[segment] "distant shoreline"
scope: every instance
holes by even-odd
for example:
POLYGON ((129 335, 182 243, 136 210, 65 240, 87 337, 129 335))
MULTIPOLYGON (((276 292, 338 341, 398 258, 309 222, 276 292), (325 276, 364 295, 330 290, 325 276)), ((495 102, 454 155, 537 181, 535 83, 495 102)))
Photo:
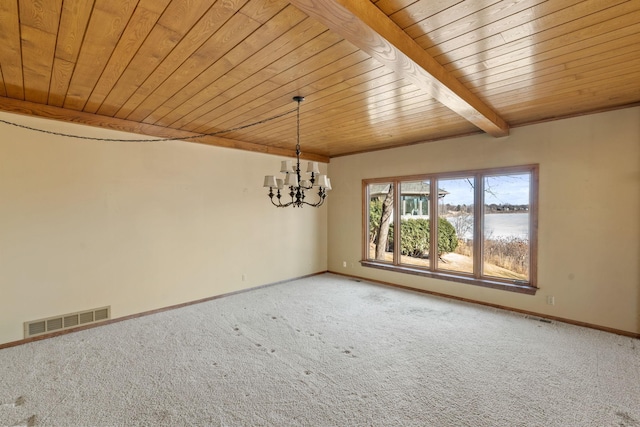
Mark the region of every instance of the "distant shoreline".
POLYGON ((490 214, 527 214, 530 212, 527 210, 521 210, 519 211, 493 211, 487 212, 490 214))

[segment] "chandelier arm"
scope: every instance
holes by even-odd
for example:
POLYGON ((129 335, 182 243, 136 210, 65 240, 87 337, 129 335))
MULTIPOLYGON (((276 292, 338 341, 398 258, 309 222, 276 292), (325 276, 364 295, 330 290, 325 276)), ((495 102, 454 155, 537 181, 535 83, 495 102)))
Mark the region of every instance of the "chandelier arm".
POLYGON ((277 207, 280 207, 281 205, 279 198, 278 200, 278 204, 275 203, 273 199, 274 195, 272 191, 270 191, 270 193, 268 195, 272 204, 277 207))
POLYGON ((292 197, 292 201, 284 204, 280 201, 282 196, 279 189, 277 190, 277 194, 273 194, 273 188, 269 186, 269 193, 268 195, 272 204, 276 207, 286 207, 291 206, 294 202, 292 197), (273 201, 274 195, 277 199, 277 203, 273 201))
POLYGON ((281 207, 283 205, 279 204, 276 204, 273 200, 273 198, 270 199, 270 200, 273 205, 277 207, 281 207))
POLYGON ((321 189, 318 193, 319 198, 318 202, 314 203, 307 202, 303 200, 302 200, 300 205, 301 207, 303 203, 304 204, 314 207, 320 207, 324 202, 326 198, 326 191, 325 191, 321 189))
POLYGON ((281 203, 280 199, 277 199, 277 203, 275 202, 274 201, 272 197, 270 199, 272 204, 276 207, 287 207, 291 205, 292 203, 293 202, 289 202, 285 204, 283 204, 281 203))
POLYGON ((314 207, 318 207, 322 205, 323 204, 325 199, 323 198, 316 203, 305 202, 307 201, 300 202, 306 205, 314 207))
POLYGON ((269 187, 269 191, 268 196, 269 197, 271 202, 274 206, 278 206, 273 200, 273 198, 275 194, 273 192, 273 187, 269 187))

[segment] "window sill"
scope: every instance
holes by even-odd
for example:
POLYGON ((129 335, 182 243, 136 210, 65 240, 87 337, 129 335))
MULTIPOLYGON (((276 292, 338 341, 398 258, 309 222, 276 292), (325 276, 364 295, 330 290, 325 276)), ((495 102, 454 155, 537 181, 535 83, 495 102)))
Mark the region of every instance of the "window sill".
POLYGON ((496 280, 482 279, 453 274, 446 272, 434 272, 422 269, 405 266, 400 266, 369 260, 363 260, 359 263, 364 267, 374 268, 401 273, 409 274, 462 283, 484 287, 531 295, 535 295, 538 289, 533 286, 500 281, 496 280))

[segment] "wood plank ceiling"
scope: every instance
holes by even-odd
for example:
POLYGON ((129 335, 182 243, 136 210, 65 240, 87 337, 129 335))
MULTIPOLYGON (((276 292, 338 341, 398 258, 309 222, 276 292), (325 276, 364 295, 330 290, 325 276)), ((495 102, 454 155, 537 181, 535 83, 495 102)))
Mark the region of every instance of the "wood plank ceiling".
MULTIPOLYGON (((3 0, 0 4, 0 109, 151 135, 177 138, 235 128, 293 110, 295 94, 307 97, 301 108, 301 145, 306 158, 326 160, 332 157, 480 132, 495 136, 508 135, 509 127, 583 113, 640 103, 640 0, 186 0, 3 0)), ((263 124, 197 140, 203 143, 292 156, 295 144, 295 113, 263 124)))

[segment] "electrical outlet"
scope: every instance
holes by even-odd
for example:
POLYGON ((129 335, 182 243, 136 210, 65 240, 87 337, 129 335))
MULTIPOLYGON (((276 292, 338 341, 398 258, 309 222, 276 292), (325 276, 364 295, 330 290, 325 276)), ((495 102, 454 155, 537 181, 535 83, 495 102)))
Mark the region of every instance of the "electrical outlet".
POLYGON ((547 304, 550 305, 555 305, 555 297, 553 296, 547 296, 546 299, 547 304))
POLYGON ((346 268, 347 266, 347 262, 345 261, 343 261, 343 267, 346 268))
POLYGON ((246 281, 246 275, 244 274, 242 274, 241 278, 243 282, 246 281))

